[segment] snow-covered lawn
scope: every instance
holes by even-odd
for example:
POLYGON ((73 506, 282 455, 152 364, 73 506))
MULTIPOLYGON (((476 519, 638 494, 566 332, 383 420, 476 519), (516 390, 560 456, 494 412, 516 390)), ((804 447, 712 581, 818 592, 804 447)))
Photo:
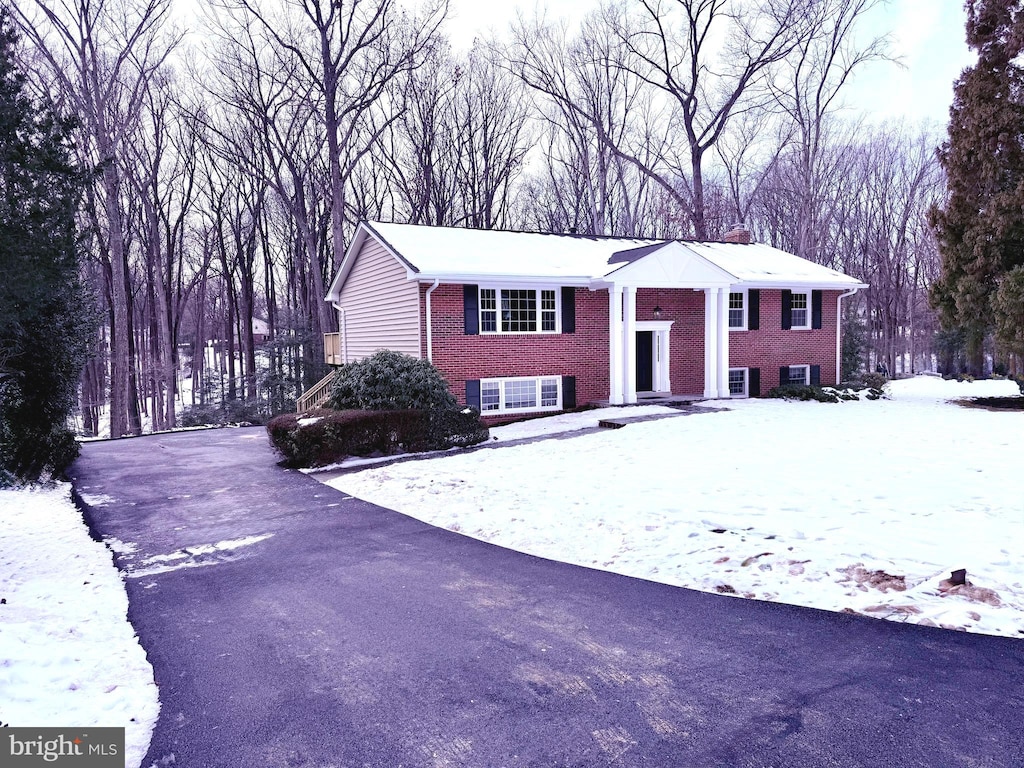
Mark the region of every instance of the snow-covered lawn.
POLYGON ((70 485, 62 484, 29 490, 0 490, 0 721, 11 726, 46 727, 126 727, 126 767, 138 767, 147 751, 159 708, 153 671, 127 619, 128 603, 125 588, 108 549, 91 538, 79 512, 70 499, 70 485))
MULTIPOLYGON (((1009 381, 949 382, 929 376, 890 383, 891 400, 837 403, 744 400, 706 404, 729 410, 631 424, 622 429, 407 462, 336 477, 329 484, 350 494, 467 535, 540 556, 701 590, 1024 639, 1024 510, 1024 411, 994 412, 949 404, 952 398, 1019 394, 1009 381), (967 570, 968 585, 956 587, 940 583, 959 567, 967 570)), ((539 420, 493 430, 499 441, 552 431, 539 420)), ((576 418, 591 427, 594 413, 555 417, 568 429, 576 418)), ((621 409, 621 416, 638 415, 639 410, 621 409)))

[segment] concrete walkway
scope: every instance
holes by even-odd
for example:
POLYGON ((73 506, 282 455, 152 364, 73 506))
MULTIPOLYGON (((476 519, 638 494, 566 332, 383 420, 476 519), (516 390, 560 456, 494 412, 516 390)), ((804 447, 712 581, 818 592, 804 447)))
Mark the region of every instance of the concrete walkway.
POLYGON ((870 766, 1013 766, 1024 760, 1024 641, 956 633, 701 593, 534 558, 447 532, 350 497, 277 465, 262 428, 182 433, 86 444, 71 473, 95 531, 136 548, 117 559, 126 572, 131 616, 155 669, 163 707, 146 764, 179 768, 298 768, 511 768, 571 766, 759 767, 870 766))

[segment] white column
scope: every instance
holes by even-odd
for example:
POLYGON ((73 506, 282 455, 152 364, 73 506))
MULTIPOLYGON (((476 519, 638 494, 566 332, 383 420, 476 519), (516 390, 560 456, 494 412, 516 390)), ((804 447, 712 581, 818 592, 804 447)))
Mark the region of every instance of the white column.
POLYGON ((718 289, 718 337, 717 341, 718 355, 718 393, 720 398, 730 398, 728 373, 729 365, 729 324, 728 319, 729 287, 718 289))
POLYGON ((705 306, 704 321, 705 325, 704 344, 704 397, 711 399, 718 398, 718 390, 716 381, 718 366, 718 340, 717 326, 718 322, 717 303, 717 289, 709 288, 704 290, 705 298, 705 306))
POLYGON ((613 285, 608 288, 609 300, 609 402, 614 405, 623 405, 623 349, 622 292, 618 286, 613 285))
POLYGON ((628 404, 637 403, 636 378, 636 358, 637 354, 636 341, 636 296, 637 290, 635 286, 626 286, 624 290, 623 301, 624 328, 623 328, 625 380, 624 391, 624 402, 628 404))

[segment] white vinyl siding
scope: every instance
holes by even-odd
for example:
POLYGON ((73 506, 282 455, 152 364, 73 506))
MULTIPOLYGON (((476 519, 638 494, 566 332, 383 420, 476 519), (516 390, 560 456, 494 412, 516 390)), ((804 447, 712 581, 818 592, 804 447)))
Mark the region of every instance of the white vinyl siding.
POLYGON ((362 359, 381 349, 389 349, 416 357, 421 357, 419 294, 418 283, 406 279, 406 270, 387 250, 372 238, 366 238, 340 293, 342 349, 346 362, 362 359))

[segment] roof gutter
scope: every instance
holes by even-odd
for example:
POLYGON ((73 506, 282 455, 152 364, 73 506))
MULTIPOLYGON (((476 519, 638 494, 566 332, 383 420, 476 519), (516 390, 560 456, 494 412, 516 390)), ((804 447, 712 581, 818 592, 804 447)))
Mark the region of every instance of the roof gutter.
POLYGON ((836 342, 836 365, 837 385, 841 383, 842 379, 841 358, 841 342, 842 320, 841 308, 843 298, 851 296, 857 293, 861 288, 867 286, 858 286, 847 292, 840 294, 837 298, 837 319, 836 342))
POLYGON ((425 296, 426 326, 426 349, 428 362, 432 362, 432 331, 431 294, 440 284, 440 279, 435 279, 433 283, 427 290, 425 296))
POLYGON ((464 272, 417 272, 408 274, 407 279, 417 281, 423 284, 439 281, 448 284, 506 285, 514 286, 525 285, 553 286, 589 287, 594 278, 585 276, 547 275, 527 275, 472 273, 464 272))

